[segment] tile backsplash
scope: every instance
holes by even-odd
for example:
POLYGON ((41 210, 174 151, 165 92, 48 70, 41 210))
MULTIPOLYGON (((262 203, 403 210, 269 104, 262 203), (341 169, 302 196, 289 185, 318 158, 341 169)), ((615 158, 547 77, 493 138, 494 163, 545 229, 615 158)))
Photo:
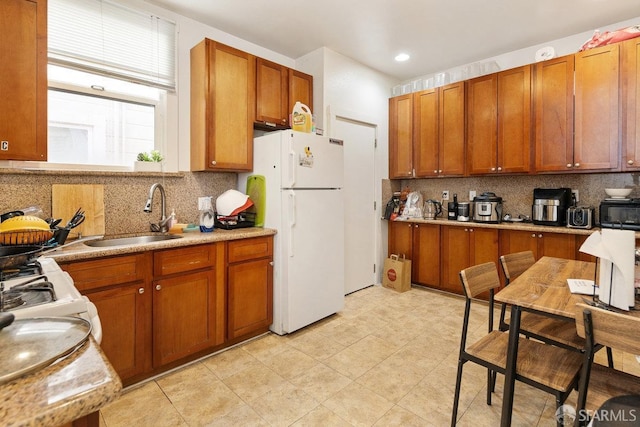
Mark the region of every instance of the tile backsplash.
POLYGON ((412 191, 419 191, 425 200, 430 199, 441 200, 442 190, 448 190, 452 201, 454 192, 458 195, 458 201, 469 201, 469 191, 474 190, 478 195, 483 192, 490 191, 503 198, 503 212, 516 216, 520 214, 531 215, 531 209, 534 188, 555 188, 566 187, 579 191, 579 206, 593 206, 597 209, 601 201, 606 197, 604 188, 634 188, 630 197, 640 198, 640 173, 608 173, 606 174, 583 174, 479 177, 422 179, 410 180, 384 180, 382 187, 382 204, 385 205, 391 196, 391 191, 399 191, 406 186, 412 191))
MULTIPOLYGON (((212 196, 214 205, 217 197, 227 189, 236 188, 237 174, 233 173, 182 172, 178 173, 152 174, 121 172, 80 172, 40 171, 0 169, 0 213, 21 209, 30 206, 39 206, 47 217, 51 215, 51 188, 53 184, 100 184, 104 185, 105 225, 105 235, 148 232, 150 222, 158 222, 160 215, 160 203, 159 192, 156 192, 152 213, 144 213, 143 209, 152 184, 157 182, 162 184, 166 192, 166 207, 168 216, 174 208, 179 223, 196 223, 199 216, 197 198, 203 196, 212 196)), ((63 217, 63 224, 69 219, 63 217)))

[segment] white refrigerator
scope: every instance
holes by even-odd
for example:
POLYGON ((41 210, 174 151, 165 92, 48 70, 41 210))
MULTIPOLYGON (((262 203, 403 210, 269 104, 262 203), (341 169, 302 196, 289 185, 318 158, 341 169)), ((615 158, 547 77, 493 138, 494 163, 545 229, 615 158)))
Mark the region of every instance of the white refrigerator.
POLYGON ((264 227, 276 229, 274 244, 274 303, 272 331, 281 335, 293 332, 341 310, 344 305, 344 217, 343 186, 344 174, 342 141, 312 134, 287 130, 273 132, 254 139, 254 167, 252 173, 239 174, 238 190, 245 191, 248 176, 253 174, 265 176, 266 190, 264 227))

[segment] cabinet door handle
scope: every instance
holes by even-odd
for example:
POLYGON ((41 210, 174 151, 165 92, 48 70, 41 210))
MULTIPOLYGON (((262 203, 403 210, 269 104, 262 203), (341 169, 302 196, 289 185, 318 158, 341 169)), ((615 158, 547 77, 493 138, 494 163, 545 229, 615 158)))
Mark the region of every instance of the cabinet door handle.
POLYGON ((440 170, 438 170, 438 173, 442 173, 443 172, 440 168, 440 170))
POLYGON ((466 232, 470 231, 466 228, 463 230, 466 232))
POLYGON ((473 232, 475 230, 473 229, 469 229, 469 232, 473 232))
POLYGON ((155 288, 156 290, 160 291, 162 288, 160 284, 157 284, 155 288))
POLYGON ((272 260, 271 262, 270 260, 269 265, 273 267, 274 266, 274 262, 272 260))
POLYGON ((627 163, 628 165, 632 165, 634 164, 634 160, 628 160, 627 163))
POLYGON ((538 238, 542 238, 543 236, 544 235, 540 234, 539 233, 538 238))
POLYGON ((502 171, 502 167, 498 167, 497 169, 498 171, 502 171))
POLYGON ((138 289, 138 293, 141 294, 143 294, 145 291, 146 290, 142 287, 138 289))
POLYGON ((569 162, 566 166, 567 168, 571 168, 573 165, 570 163, 569 162))
POLYGON ((575 168, 580 167, 580 163, 575 163, 574 167, 577 167, 575 168))
POLYGON ((491 171, 496 171, 496 169, 497 168, 493 167, 492 166, 491 171))
POLYGON ((536 234, 534 233, 532 233, 531 237, 535 238, 536 236, 536 234))
POLYGON ((217 163, 214 159, 212 162, 211 160, 211 165, 215 166, 217 163))
POLYGON ((433 172, 437 174, 438 172, 438 170, 434 170, 433 172))

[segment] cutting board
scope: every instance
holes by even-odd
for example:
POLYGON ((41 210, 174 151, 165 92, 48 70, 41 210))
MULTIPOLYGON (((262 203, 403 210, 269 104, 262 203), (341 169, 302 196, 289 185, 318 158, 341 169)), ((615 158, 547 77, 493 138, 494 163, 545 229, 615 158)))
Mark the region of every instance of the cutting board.
POLYGON ((251 175, 247 177, 246 193, 254 204, 252 208, 249 209, 249 211, 253 210, 256 214, 255 227, 264 227, 265 212, 266 206, 266 181, 264 175, 251 175))
POLYGON ((96 184, 92 185, 76 184, 72 185, 62 184, 54 184, 52 187, 52 218, 62 218, 60 226, 64 226, 72 218, 76 211, 80 208, 85 212, 85 221, 71 231, 70 238, 76 236, 79 232, 84 236, 101 235, 105 235, 104 198, 104 186, 96 184))

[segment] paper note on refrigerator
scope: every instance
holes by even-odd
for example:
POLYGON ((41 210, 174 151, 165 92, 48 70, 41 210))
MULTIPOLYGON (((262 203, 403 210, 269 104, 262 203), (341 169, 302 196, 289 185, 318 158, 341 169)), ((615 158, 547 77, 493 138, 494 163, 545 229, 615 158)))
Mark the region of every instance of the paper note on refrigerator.
POLYGON ((581 246, 579 251, 598 257, 599 265, 598 283, 599 287, 599 297, 600 301, 626 311, 635 304, 634 295, 635 251, 635 232, 631 230, 624 230, 604 229, 592 233, 581 246))

